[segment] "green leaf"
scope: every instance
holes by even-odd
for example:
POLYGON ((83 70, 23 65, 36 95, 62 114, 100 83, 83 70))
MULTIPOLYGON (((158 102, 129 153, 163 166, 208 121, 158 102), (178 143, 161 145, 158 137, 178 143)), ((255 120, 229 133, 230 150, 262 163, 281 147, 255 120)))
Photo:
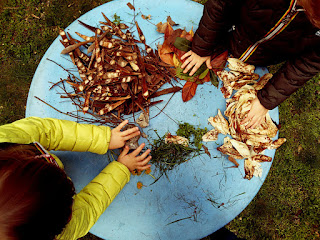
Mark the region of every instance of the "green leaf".
POLYGON ((181 79, 188 81, 193 82, 195 81, 193 77, 194 76, 189 76, 188 73, 183 73, 184 69, 181 68, 181 63, 176 69, 176 76, 181 79))
POLYGON ((180 50, 186 52, 190 50, 191 48, 192 42, 184 38, 178 37, 176 37, 174 44, 175 47, 180 50))
MULTIPOLYGON (((207 68, 206 64, 204 62, 199 69, 195 72, 193 76, 189 76, 189 74, 190 70, 188 73, 183 73, 184 69, 181 68, 181 63, 176 69, 176 76, 181 79, 191 82, 195 82, 197 80, 201 78, 196 79, 195 77, 196 77, 205 72, 207 68)), ((201 82, 197 83, 200 84, 201 84, 201 82)), ((205 78, 205 75, 204 76, 205 78)))
POLYGON ((209 72, 209 68, 208 67, 205 71, 200 74, 199 79, 203 79, 208 73, 209 72))
POLYGON ((200 67, 193 75, 193 77, 198 76, 204 72, 207 68, 206 63, 203 63, 200 67))
POLYGON ((218 88, 219 83, 218 78, 213 70, 210 69, 210 80, 213 85, 218 88))

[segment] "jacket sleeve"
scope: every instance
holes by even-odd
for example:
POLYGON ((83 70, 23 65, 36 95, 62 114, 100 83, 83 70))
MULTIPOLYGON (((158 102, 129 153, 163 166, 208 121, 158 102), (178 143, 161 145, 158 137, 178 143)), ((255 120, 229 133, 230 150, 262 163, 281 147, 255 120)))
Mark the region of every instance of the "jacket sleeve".
POLYGON ((260 102, 264 107, 270 110, 276 107, 285 100, 293 93, 297 90, 318 73, 320 72, 320 50, 317 51, 311 51, 295 59, 287 61, 284 65, 269 81, 264 88, 258 91, 257 95, 260 102))
POLYGON ((215 52, 222 51, 226 44, 228 32, 232 26, 236 21, 238 15, 239 17, 240 8, 244 0, 208 0, 204 6, 203 14, 199 24, 198 28, 195 33, 194 37, 192 41, 192 51, 201 56, 211 56, 215 52))
POLYGON ((73 207, 72 218, 63 231, 56 239, 73 240, 82 237, 88 233, 91 228, 117 195, 130 180, 130 173, 127 167, 117 161, 113 161, 96 177, 83 189, 74 198, 74 202, 73 207))
POLYGON ((28 144, 35 141, 39 142, 42 146, 48 150, 59 150, 72 151, 87 152, 87 151, 100 154, 104 154, 107 152, 111 135, 111 131, 109 127, 92 125, 90 124, 81 124, 71 121, 48 118, 29 117, 12 123, 0 126, 0 142, 7 142, 23 144, 28 144))

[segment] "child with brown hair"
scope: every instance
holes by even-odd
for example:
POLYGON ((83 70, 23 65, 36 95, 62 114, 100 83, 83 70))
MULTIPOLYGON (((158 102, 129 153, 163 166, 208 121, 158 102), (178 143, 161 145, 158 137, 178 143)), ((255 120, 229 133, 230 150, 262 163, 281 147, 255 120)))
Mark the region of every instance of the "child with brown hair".
POLYGON ((114 149, 123 147, 126 141, 140 134, 138 127, 120 131, 128 122, 127 120, 121 123, 115 128, 111 130, 109 127, 75 123, 75 122, 50 118, 29 117, 10 124, 0 126, 0 239, 13 240, 44 240, 63 239, 68 240, 77 239, 87 234, 90 229, 124 186, 130 179, 130 171, 135 169, 143 171, 151 166, 147 163, 151 160, 150 149, 141 154, 144 144, 140 145, 137 149, 129 153, 129 149, 126 145, 117 160, 110 163, 84 188, 76 195, 73 184, 64 171, 61 161, 46 150, 56 150, 86 152, 91 152, 104 155, 108 149, 114 149))

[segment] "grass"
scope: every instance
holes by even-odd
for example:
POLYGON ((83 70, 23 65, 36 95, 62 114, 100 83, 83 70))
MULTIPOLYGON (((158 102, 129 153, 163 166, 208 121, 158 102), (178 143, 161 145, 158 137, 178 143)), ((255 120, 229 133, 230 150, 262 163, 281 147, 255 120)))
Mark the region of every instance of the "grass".
MULTIPOLYGON (((287 142, 277 150, 273 165, 263 186, 255 198, 242 213, 226 226, 230 230, 236 233, 239 237, 247 239, 320 239, 319 226, 320 212, 319 208, 320 202, 320 126, 319 121, 320 113, 320 90, 319 77, 315 77, 283 103, 279 107, 281 125, 280 136, 287 138, 287 142)), ((46 50, 58 35, 58 29, 66 27, 77 18, 91 9, 108 1, 96 0, 59 0, 51 1, 29 0, 1 0, 0 5, 0 59, 2 71, 0 89, 0 124, 9 123, 24 117, 27 94, 34 72, 46 50)), ((95 240, 100 239, 88 233, 82 240, 95 240)), ((269 68, 272 73, 275 68, 269 68)), ((204 4, 204 0, 198 1, 204 4)))

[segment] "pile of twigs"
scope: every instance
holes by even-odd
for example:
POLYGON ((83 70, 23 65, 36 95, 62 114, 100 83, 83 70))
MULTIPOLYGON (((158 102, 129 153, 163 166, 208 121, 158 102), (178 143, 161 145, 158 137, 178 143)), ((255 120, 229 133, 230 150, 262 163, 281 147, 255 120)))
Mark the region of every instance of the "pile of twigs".
POLYGON ((61 54, 69 54, 72 61, 77 67, 80 77, 77 77, 69 72, 68 78, 55 83, 52 87, 61 84, 64 92, 60 97, 69 98, 78 106, 80 111, 90 114, 97 117, 107 117, 113 119, 117 122, 121 119, 123 115, 133 114, 141 110, 145 113, 149 114, 149 107, 163 101, 150 101, 154 98, 164 94, 176 92, 182 88, 173 85, 171 80, 176 79, 174 68, 161 61, 156 50, 154 51, 151 47, 146 44, 145 38, 137 22, 134 22, 139 36, 139 40, 135 39, 125 24, 116 24, 111 21, 102 13, 106 21, 101 23, 100 28, 90 26, 80 21, 79 22, 94 33, 94 36, 87 36, 79 33, 75 33, 85 40, 80 42, 76 39, 72 38, 70 34, 60 30, 61 42, 65 48, 61 54), (161 91, 157 91, 164 83, 170 83, 172 87, 161 91), (65 83, 71 84, 73 91, 71 92, 66 90, 65 83))

